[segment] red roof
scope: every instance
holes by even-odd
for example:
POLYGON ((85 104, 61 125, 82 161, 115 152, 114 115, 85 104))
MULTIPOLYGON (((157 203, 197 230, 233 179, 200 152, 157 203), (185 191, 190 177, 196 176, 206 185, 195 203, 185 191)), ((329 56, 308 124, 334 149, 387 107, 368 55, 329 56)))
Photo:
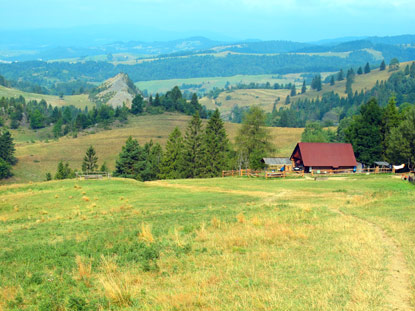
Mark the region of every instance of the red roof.
POLYGON ((295 159, 301 159, 304 166, 319 167, 331 167, 335 168, 342 167, 353 167, 357 165, 352 145, 344 143, 313 143, 299 142, 295 148, 291 157, 295 159))

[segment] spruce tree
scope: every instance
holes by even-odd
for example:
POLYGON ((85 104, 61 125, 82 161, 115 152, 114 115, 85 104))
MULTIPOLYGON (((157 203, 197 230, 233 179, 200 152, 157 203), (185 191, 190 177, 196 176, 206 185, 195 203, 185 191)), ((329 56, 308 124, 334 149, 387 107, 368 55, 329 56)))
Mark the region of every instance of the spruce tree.
POLYGON ((11 167, 11 165, 1 158, 0 159, 0 179, 3 179, 8 178, 12 176, 11 167))
POLYGON ((185 178, 193 178, 202 177, 204 169, 204 165, 203 160, 204 156, 202 124, 199 114, 197 111, 190 121, 187 128, 184 140, 184 154, 183 159, 184 169, 183 173, 185 178))
POLYGON ((382 71, 386 69, 386 65, 384 60, 381 61, 383 62, 381 62, 379 70, 382 71))
POLYGON ((17 159, 14 155, 15 151, 13 139, 9 131, 4 129, 0 136, 0 158, 4 160, 7 164, 13 165, 17 163, 17 159))
POLYGON ((55 175, 55 179, 61 180, 66 179, 74 178, 75 177, 75 173, 73 171, 69 166, 69 164, 67 161, 64 165, 63 161, 60 161, 58 164, 57 171, 55 175))
POLYGON ((160 165, 162 158, 163 154, 161 146, 158 143, 154 144, 152 140, 145 144, 143 149, 145 156, 145 163, 143 171, 141 173, 141 178, 143 181, 147 181, 156 179, 159 174, 160 170, 160 165))
POLYGON ((94 149, 92 145, 87 149, 87 150, 83 160, 82 167, 82 171, 85 172, 93 172, 98 166, 97 164, 98 158, 96 155, 95 149, 94 149))
POLYGON ((359 75, 362 75, 363 73, 362 67, 359 67, 357 71, 358 76, 359 75))
POLYGON ((301 94, 307 93, 306 92, 306 84, 305 80, 303 80, 303 84, 301 90, 301 94))
POLYGON ((395 97, 391 97, 386 107, 384 108, 382 116, 382 125, 381 129, 382 137, 382 142, 383 152, 385 153, 387 148, 390 137, 391 130, 398 127, 401 121, 401 117, 396 106, 396 99, 395 97))
POLYGON ((206 127, 204 137, 204 148, 205 146, 204 160, 203 162, 205 167, 204 176, 209 177, 217 177, 221 175, 222 170, 226 169, 229 150, 229 141, 227 137, 226 131, 218 109, 216 109, 209 120, 206 127))
POLYGON ((297 93, 295 84, 293 83, 291 88, 290 95, 292 97, 296 95, 297 93))
POLYGON ((370 67, 369 63, 367 62, 364 68, 364 73, 366 74, 370 73, 371 70, 370 67))
POLYGON ((264 157, 270 152, 274 150, 268 130, 265 127, 266 116, 264 111, 257 106, 254 106, 250 108, 249 112, 245 114, 242 126, 238 132, 236 139, 237 151, 238 149, 239 167, 244 168, 258 169, 263 167, 261 160, 264 157))
POLYGON ((143 169, 143 164, 145 164, 145 157, 144 153, 137 140, 134 139, 130 136, 127 140, 120 153, 116 162, 116 167, 113 175, 118 177, 131 178, 141 180, 141 174, 140 174, 143 169))
POLYGON ((139 94, 137 95, 136 95, 132 102, 131 111, 131 113, 136 115, 141 113, 143 112, 143 108, 144 104, 143 97, 139 94))
POLYGON ((382 160, 382 135, 381 131, 382 119, 382 111, 375 98, 373 98, 360 107, 360 114, 354 117, 350 125, 345 131, 345 137, 346 141, 351 143, 358 161, 368 165, 372 165, 376 161, 382 160))
POLYGON ((386 151, 387 159, 393 163, 400 164, 405 163, 412 171, 415 167, 415 109, 412 105, 405 113, 403 121, 396 127, 391 129, 390 137, 387 143, 387 147, 388 147, 386 151))
POLYGON ((314 77, 311 83, 311 88, 317 90, 317 91, 321 91, 322 88, 321 75, 319 74, 315 76, 314 77))
POLYGON ((184 147, 182 135, 178 127, 176 127, 169 136, 166 146, 166 148, 160 164, 160 171, 158 175, 160 179, 175 179, 183 177, 182 170, 183 172, 183 149, 184 147))
POLYGON ((344 74, 342 69, 341 68, 337 76, 337 81, 341 81, 344 80, 344 74))
POLYGON ((330 81, 330 85, 333 85, 331 86, 335 85, 335 80, 333 75, 332 74, 330 81))
POLYGON ((409 74, 411 78, 415 78, 415 62, 412 62, 411 66, 410 67, 409 74))
POLYGON ((161 105, 160 98, 158 93, 157 92, 155 98, 153 102, 153 106, 159 106, 161 105))

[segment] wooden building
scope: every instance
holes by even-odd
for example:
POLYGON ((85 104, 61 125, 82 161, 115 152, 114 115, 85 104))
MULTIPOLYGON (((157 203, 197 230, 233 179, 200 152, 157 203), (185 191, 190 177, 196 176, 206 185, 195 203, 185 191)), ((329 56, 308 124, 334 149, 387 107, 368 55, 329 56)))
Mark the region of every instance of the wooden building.
POLYGON ((260 161, 263 162, 265 165, 267 170, 275 170, 275 171, 279 170, 283 167, 285 167, 285 171, 291 171, 292 169, 292 161, 288 158, 279 157, 275 157, 273 158, 264 158, 260 161))
POLYGON ((344 143, 311 143, 299 142, 296 146, 290 158, 295 166, 296 167, 303 167, 305 172, 324 170, 349 169, 355 169, 357 165, 352 145, 344 143))

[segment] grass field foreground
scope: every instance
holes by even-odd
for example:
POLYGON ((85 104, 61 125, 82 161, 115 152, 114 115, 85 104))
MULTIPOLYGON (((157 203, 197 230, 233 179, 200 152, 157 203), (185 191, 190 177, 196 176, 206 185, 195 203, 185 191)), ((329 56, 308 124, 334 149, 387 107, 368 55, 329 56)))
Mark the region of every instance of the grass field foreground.
POLYGON ((415 264, 413 236, 415 205, 411 199, 415 188, 410 184, 389 176, 375 176, 371 175, 315 181, 310 179, 269 180, 238 178, 162 181, 144 183, 119 179, 96 181, 81 181, 71 180, 19 185, 3 186, 0 191, 0 310, 313 310, 392 310, 396 305, 396 284, 389 280, 394 271, 389 265, 395 254, 387 242, 395 240, 404 257, 409 280, 398 279, 408 300, 404 310, 414 306, 415 264))

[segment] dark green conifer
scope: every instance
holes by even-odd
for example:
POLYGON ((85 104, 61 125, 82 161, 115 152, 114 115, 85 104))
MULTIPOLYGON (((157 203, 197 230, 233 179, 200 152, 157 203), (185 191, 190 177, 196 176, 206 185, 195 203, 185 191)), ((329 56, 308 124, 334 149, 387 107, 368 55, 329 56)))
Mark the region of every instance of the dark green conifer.
POLYGON ((158 176, 163 179, 175 179, 183 177, 182 173, 183 167, 183 148, 184 148, 182 135, 178 127, 176 127, 169 136, 166 146, 166 148, 160 164, 160 171, 158 176))
POLYGON ((97 164, 98 158, 96 155, 95 149, 94 149, 92 145, 87 149, 87 150, 83 160, 82 167, 82 171, 85 172, 93 172, 98 166, 97 164))
POLYGON ((222 170, 226 170, 229 148, 229 141, 227 137, 226 131, 218 109, 216 109, 209 120, 206 127, 204 137, 204 147, 205 149, 203 165, 205 165, 204 176, 209 177, 217 177, 221 175, 222 170))

